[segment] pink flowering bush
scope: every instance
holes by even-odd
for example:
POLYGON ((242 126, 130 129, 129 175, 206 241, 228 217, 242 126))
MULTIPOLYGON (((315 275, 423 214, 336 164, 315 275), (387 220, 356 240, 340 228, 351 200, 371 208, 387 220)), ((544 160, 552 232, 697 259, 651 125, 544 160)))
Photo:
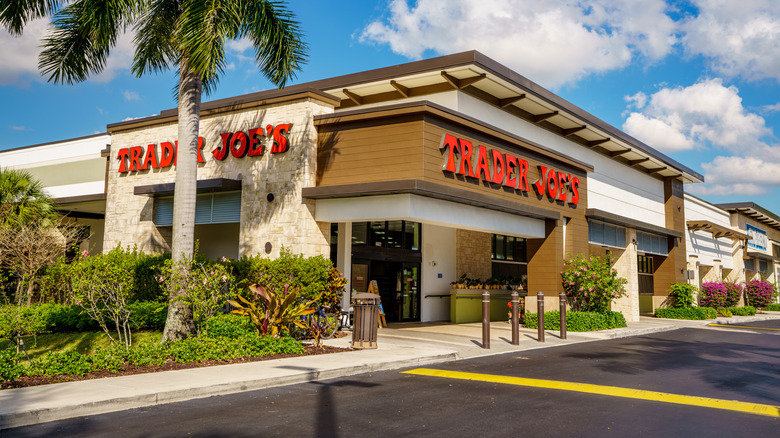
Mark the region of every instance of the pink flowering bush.
POLYGON ((563 289, 571 300, 574 310, 597 312, 604 312, 608 310, 611 301, 628 295, 625 289, 626 279, 618 276, 617 271, 612 268, 612 261, 609 256, 604 260, 600 257, 593 256, 586 258, 580 254, 569 260, 564 262, 565 268, 561 273, 563 289))
POLYGON ((744 291, 745 295, 746 305, 752 306, 758 308, 763 308, 770 304, 773 298, 774 288, 772 284, 763 280, 751 280, 746 283, 744 291))
POLYGON ((714 282, 710 282, 702 284, 700 291, 699 305, 703 307, 724 308, 736 306, 739 302, 740 297, 742 293, 742 286, 734 283, 714 282))

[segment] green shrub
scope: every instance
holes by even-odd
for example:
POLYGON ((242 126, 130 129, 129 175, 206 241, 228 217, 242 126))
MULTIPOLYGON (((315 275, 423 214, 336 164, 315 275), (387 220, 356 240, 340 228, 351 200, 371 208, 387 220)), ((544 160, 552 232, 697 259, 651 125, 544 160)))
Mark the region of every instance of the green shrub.
POLYGON ((19 361, 20 357, 13 351, 0 351, 0 377, 4 380, 12 380, 24 375, 75 375, 82 376, 93 371, 106 370, 114 372, 121 370, 127 365, 143 366, 148 365, 162 365, 170 361, 186 363, 187 362, 222 361, 247 357, 258 357, 274 354, 301 354, 305 351, 300 343, 289 337, 278 338, 249 334, 235 338, 223 337, 217 338, 197 337, 174 342, 157 343, 143 342, 130 348, 119 345, 115 345, 100 349, 90 355, 80 353, 75 350, 48 354, 32 360, 27 366, 19 361))
POLYGON ((567 295, 573 299, 573 309, 579 311, 601 312, 608 311, 611 301, 626 296, 625 284, 628 282, 625 278, 619 277, 616 270, 612 268, 612 260, 609 255, 604 261, 599 257, 592 256, 588 259, 580 254, 569 260, 565 261, 565 268, 561 273, 563 288, 567 295))
POLYGON ((16 379, 24 374, 24 366, 20 364, 21 357, 21 353, 16 353, 16 351, 12 349, 0 349, 0 382, 5 381, 10 381, 16 379))
POLYGON ((772 303, 774 304, 770 304, 763 308, 762 310, 771 311, 780 311, 780 303, 772 303))
MULTIPOLYGON (((171 259, 169 254, 158 255, 154 254, 148 254, 129 248, 125 249, 117 248, 109 252, 112 254, 109 263, 113 266, 120 266, 123 270, 127 269, 131 277, 130 286, 127 292, 129 301, 167 301, 167 291, 164 286, 159 280, 161 271, 165 261, 171 259)), ((102 253, 91 257, 83 256, 69 262, 64 257, 59 259, 54 265, 46 268, 43 272, 39 281, 41 298, 45 300, 52 300, 59 303, 73 302, 74 293, 79 294, 80 290, 74 289, 72 280, 74 269, 79 270, 83 264, 89 265, 93 263, 92 258, 102 256, 102 253)))
POLYGON ((159 331, 163 330, 166 321, 168 304, 155 301, 147 301, 145 302, 137 302, 128 304, 128 310, 131 312, 130 319, 134 329, 141 330, 155 330, 159 331))
POLYGON ((80 306, 74 305, 65 305, 53 303, 47 303, 39 306, 45 326, 44 332, 53 333, 84 331, 94 331, 100 329, 98 324, 86 314, 80 306))
MULTIPOLYGON (((621 313, 612 311, 600 312, 590 312, 570 311, 566 313, 566 319, 567 331, 578 332, 592 331, 623 327, 627 326, 624 316, 621 313)), ((560 311, 551 311, 544 314, 545 320, 545 330, 560 330, 560 311)), ((538 315, 535 313, 526 313, 524 320, 524 327, 529 328, 538 328, 538 315)))
POLYGON ((722 309, 728 311, 733 315, 744 316, 751 316, 755 315, 757 311, 755 307, 751 306, 746 306, 742 307, 731 307, 722 309))
MULTIPOLYGON (((276 290, 283 290, 285 286, 289 284, 291 290, 300 289, 299 298, 306 300, 311 300, 322 294, 319 300, 321 304, 330 306, 336 310, 342 297, 346 281, 340 276, 340 272, 332 266, 331 260, 322 256, 304 258, 301 254, 295 255, 288 249, 283 247, 278 258, 273 260, 259 256, 251 257, 245 257, 233 263, 236 274, 242 287, 247 287, 251 284, 259 284, 269 289, 276 290)), ((247 291, 244 296, 250 296, 247 291)))
POLYGON ((706 307, 687 307, 683 308, 660 308, 655 310, 655 316, 659 318, 675 319, 696 320, 715 319, 717 316, 717 312, 714 308, 706 307))
POLYGON ((693 303, 693 295, 697 288, 687 283, 674 283, 670 286, 669 295, 671 301, 670 306, 676 308, 692 307, 693 303))
POLYGON ((718 309, 717 310, 718 314, 724 317, 732 317, 733 315, 729 308, 720 308, 718 309))
POLYGON ((5 338, 10 339, 19 336, 31 336, 41 332, 45 329, 45 324, 38 306, 31 306, 11 304, 7 305, 0 305, 0 338, 5 338))
POLYGON ((206 335, 210 337, 224 337, 235 338, 256 333, 256 329, 248 317, 235 314, 218 314, 206 321, 205 326, 206 335))

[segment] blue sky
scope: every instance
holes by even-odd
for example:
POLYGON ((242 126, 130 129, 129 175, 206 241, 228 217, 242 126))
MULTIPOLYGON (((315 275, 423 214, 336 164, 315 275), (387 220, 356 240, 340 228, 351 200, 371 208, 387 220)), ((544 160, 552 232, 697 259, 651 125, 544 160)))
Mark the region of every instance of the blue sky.
MULTIPOLYGON (((297 0, 289 2, 304 29, 310 49, 309 61, 293 83, 299 83, 473 49, 479 50, 600 118, 638 138, 706 176, 706 184, 686 185, 686 190, 713 203, 753 201, 780 215, 780 2, 773 0, 700 0, 686 1, 636 0, 620 5, 613 1, 492 0, 330 1, 297 0)), ((176 106, 172 96, 176 71, 136 78, 128 70, 133 55, 130 35, 121 38, 103 73, 75 86, 50 84, 36 73, 38 42, 47 29, 45 21, 30 23, 21 39, 0 31, 0 115, 0 150, 105 132, 106 124, 152 115, 176 106)), ((251 53, 242 42, 232 42, 228 50, 228 68, 211 100, 272 88, 254 66, 251 53)))

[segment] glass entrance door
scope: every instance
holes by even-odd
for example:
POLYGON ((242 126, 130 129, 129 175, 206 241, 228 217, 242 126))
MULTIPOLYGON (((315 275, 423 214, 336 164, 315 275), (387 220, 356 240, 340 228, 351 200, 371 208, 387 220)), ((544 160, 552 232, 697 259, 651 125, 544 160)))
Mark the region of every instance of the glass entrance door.
POLYGON ((420 264, 404 264, 399 274, 401 282, 401 293, 402 297, 399 312, 402 321, 419 321, 420 297, 419 276, 420 264))
POLYGON ((368 270, 367 280, 376 282, 387 322, 415 321, 420 321, 420 264, 377 260, 367 262, 368 270))

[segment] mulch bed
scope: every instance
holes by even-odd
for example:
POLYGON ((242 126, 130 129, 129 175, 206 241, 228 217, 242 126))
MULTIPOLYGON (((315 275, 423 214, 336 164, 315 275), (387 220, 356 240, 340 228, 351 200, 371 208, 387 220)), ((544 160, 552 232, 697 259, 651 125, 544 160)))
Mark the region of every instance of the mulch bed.
POLYGON ((309 345, 304 345, 305 353, 301 354, 275 354, 258 357, 250 357, 224 361, 212 361, 185 363, 170 362, 160 366, 153 365, 147 366, 138 366, 126 365, 124 369, 117 372, 112 372, 104 370, 90 373, 80 376, 72 375, 42 376, 25 376, 13 381, 0 383, 0 389, 19 388, 65 382, 85 380, 148 373, 195 368, 238 363, 244 363, 294 357, 325 354, 351 351, 346 348, 323 346, 319 348, 309 345))

